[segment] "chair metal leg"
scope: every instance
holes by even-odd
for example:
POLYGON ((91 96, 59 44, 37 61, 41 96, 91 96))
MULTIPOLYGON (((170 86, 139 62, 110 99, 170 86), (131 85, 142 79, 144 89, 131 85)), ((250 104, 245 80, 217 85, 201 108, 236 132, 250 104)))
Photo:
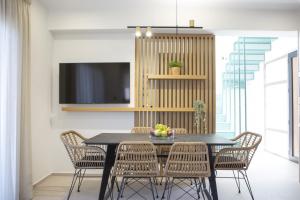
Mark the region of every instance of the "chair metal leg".
POLYGON ((81 169, 79 174, 78 181, 79 179, 78 184, 77 192, 80 192, 80 188, 84 178, 85 176, 86 170, 85 168, 82 174, 82 170, 81 169))
MULTIPOLYGON (((118 193, 120 190, 118 182, 115 176, 112 176, 110 173, 109 177, 112 181, 113 179, 115 184, 116 184, 117 189, 118 193)), ((112 184, 112 186, 113 186, 113 185, 112 184)))
POLYGON ((149 182, 150 186, 153 199, 154 200, 155 200, 155 198, 153 186, 151 178, 149 178, 149 182))
POLYGON ((128 179, 127 178, 122 178, 122 182, 123 180, 124 179, 124 187, 122 190, 122 184, 121 182, 121 187, 119 193, 121 193, 121 198, 123 198, 124 189, 125 187, 128 183, 128 179))
POLYGON ((233 169, 233 173, 235 181, 236 184, 238 189, 238 193, 241 193, 240 184, 239 171, 237 175, 239 177, 236 177, 236 175, 233 169))
POLYGON ((158 192, 156 186, 157 184, 156 177, 152 179, 155 181, 153 181, 154 191, 155 189, 156 198, 159 198, 158 192))
POLYGON ((169 187, 168 193, 167 200, 171 200, 171 194, 174 184, 174 178, 172 178, 171 185, 169 187))
POLYGON ((78 176, 81 170, 78 170, 78 172, 76 168, 75 170, 71 184, 68 195, 67 200, 69 200, 72 192, 76 183, 78 176))
POLYGON ((162 199, 166 198, 165 197, 165 193, 168 185, 169 180, 170 179, 166 177, 166 180, 164 190, 162 196, 161 200, 162 199))
POLYGON ((245 170, 243 174, 243 172, 241 172, 243 176, 245 182, 249 192, 251 196, 252 200, 254 200, 254 196, 251 188, 250 182, 248 178, 247 173, 245 170))
POLYGON ((115 199, 114 198, 113 196, 114 188, 114 183, 115 185, 115 182, 118 187, 116 177, 115 176, 111 176, 110 180, 111 179, 109 186, 108 184, 109 190, 108 192, 110 195, 111 200, 115 199))
POLYGON ((122 194, 123 196, 123 192, 125 187, 125 179, 123 176, 121 184, 120 191, 118 194, 117 200, 119 200, 121 196, 122 194))
POLYGON ((212 200, 212 197, 209 191, 207 190, 206 185, 205 178, 202 178, 202 183, 204 192, 208 200, 212 200))
MULTIPOLYGON (((200 178, 199 179, 199 187, 201 194, 203 198, 204 200, 205 198, 204 189, 202 187, 203 184, 200 178)), ((205 178, 204 180, 204 185, 205 183, 205 178)))
POLYGON ((196 189, 198 197, 199 200, 200 198, 200 186, 201 182, 199 185, 199 187, 197 181, 198 180, 194 179, 196 189))

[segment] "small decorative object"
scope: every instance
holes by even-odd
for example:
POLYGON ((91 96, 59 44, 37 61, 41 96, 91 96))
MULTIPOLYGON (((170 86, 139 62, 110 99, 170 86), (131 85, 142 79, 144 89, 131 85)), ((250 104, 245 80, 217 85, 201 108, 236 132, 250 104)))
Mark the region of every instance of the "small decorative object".
POLYGON ((171 61, 169 64, 168 62, 169 69, 169 73, 172 75, 180 75, 180 68, 181 68, 183 64, 180 62, 176 60, 171 61))
POLYGON ((195 22, 192 18, 190 21, 189 19, 189 27, 195 27, 195 22))
POLYGON ((151 136, 160 137, 168 137, 172 135, 172 133, 170 127, 166 126, 168 125, 160 124, 156 124, 155 127, 154 131, 149 132, 151 133, 151 136))
POLYGON ((194 118, 194 126, 196 126, 198 130, 199 128, 200 130, 201 123, 203 123, 204 127, 205 134, 207 130, 206 125, 206 107, 205 103, 201 100, 195 100, 193 103, 193 108, 195 109, 194 118))

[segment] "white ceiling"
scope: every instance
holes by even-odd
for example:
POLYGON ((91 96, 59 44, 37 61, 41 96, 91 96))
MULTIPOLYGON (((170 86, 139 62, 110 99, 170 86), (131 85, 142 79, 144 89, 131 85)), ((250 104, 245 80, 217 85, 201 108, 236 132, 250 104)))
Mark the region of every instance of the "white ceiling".
MULTIPOLYGON (((77 11, 95 11, 105 9, 109 9, 113 10, 115 6, 116 7, 122 7, 126 10, 126 7, 134 7, 138 8, 143 7, 150 6, 154 8, 157 6, 174 7, 176 0, 39 0, 45 5, 50 12, 77 11)), ((191 6, 196 7, 211 7, 230 8, 253 9, 279 10, 295 10, 300 9, 300 0, 178 0, 179 9, 186 6, 189 7, 191 6)))

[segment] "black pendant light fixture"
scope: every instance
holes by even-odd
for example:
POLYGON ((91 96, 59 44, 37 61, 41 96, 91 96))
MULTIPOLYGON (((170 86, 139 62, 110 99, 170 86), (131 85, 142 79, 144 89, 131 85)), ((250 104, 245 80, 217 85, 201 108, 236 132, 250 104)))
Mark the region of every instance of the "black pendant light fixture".
POLYGON ((203 27, 199 26, 194 26, 194 20, 190 20, 190 26, 178 26, 178 0, 174 0, 176 1, 176 25, 174 26, 151 26, 145 25, 131 26, 127 26, 128 29, 135 29, 136 31, 135 33, 136 37, 140 37, 143 35, 142 30, 145 29, 146 31, 145 35, 147 36, 145 37, 152 37, 153 33, 152 32, 153 29, 175 29, 177 35, 179 29, 195 29, 193 30, 199 29, 203 29, 203 27))

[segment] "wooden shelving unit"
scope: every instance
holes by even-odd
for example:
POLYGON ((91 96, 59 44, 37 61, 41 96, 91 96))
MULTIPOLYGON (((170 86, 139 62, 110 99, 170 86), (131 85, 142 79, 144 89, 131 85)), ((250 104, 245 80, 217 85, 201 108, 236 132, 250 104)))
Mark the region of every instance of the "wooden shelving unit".
POLYGON ((135 109, 137 108, 131 107, 62 107, 62 111, 75 112, 128 112, 139 111, 135 109))
POLYGON ((215 90, 215 39, 214 35, 203 35, 199 34, 193 35, 169 34, 157 34, 150 38, 142 37, 136 38, 135 47, 135 106, 139 108, 148 105, 154 107, 149 110, 149 106, 134 112, 135 116, 134 124, 138 127, 153 127, 157 123, 162 123, 172 127, 186 128, 191 133, 210 133, 215 132, 215 118, 216 120, 215 101, 216 97, 215 90), (202 100, 206 105, 206 120, 199 128, 194 125, 194 117, 193 102, 196 100, 202 100), (169 75, 169 63, 176 59, 184 64, 180 71, 182 75, 169 75))
POLYGON ((147 112, 194 112, 194 109, 192 108, 164 108, 160 107, 156 108, 150 108, 126 107, 62 107, 62 111, 75 112, 135 112, 140 111, 147 112))
POLYGON ((149 80, 204 80, 208 78, 206 76, 196 75, 156 75, 148 74, 147 77, 149 80))
POLYGON ((158 107, 154 107, 152 108, 141 108, 140 112, 141 111, 157 112, 194 112, 194 108, 170 108, 158 107))

